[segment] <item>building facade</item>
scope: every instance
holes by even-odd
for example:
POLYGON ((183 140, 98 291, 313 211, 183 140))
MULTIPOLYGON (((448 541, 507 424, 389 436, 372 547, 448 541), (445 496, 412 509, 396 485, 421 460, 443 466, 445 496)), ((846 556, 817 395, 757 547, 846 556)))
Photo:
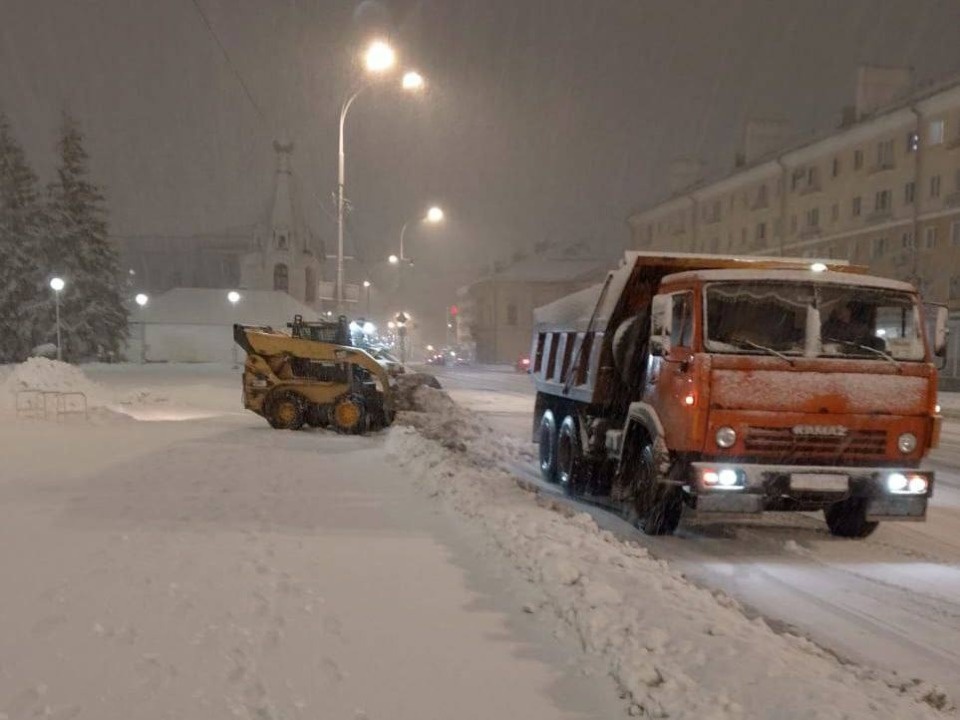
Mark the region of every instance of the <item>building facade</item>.
POLYGON ((858 76, 856 105, 846 110, 841 128, 810 141, 751 154, 748 141, 734 171, 713 181, 694 180, 665 199, 628 217, 633 249, 739 254, 758 254, 843 259, 869 267, 873 274, 909 281, 917 286, 926 300, 945 303, 951 308, 954 328, 944 386, 960 388, 960 129, 960 77, 919 91, 909 89, 909 74, 897 69, 862 68, 858 76))
MULTIPOLYGON (((846 259, 869 267, 876 274, 915 282, 928 299, 947 303, 960 311, 960 79, 877 107, 870 106, 870 78, 862 75, 858 87, 858 103, 852 121, 831 134, 756 158, 744 157, 745 165, 712 182, 699 182, 628 218, 633 248, 741 254, 771 254, 846 259)), ((899 94, 895 85, 886 96, 899 94)))
POLYGON ((473 345, 476 362, 487 364, 515 364, 520 357, 529 354, 533 332, 533 312, 536 308, 601 281, 610 263, 601 259, 572 256, 550 257, 535 256, 521 260, 460 290, 458 294, 459 317, 457 323, 459 343, 473 345))

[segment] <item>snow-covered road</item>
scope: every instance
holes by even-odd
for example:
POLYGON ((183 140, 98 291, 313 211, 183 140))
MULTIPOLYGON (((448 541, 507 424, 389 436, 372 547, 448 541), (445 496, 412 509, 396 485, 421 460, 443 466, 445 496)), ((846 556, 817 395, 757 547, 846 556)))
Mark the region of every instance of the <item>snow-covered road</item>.
POLYGON ((87 718, 94 720, 213 718, 385 720, 439 718, 609 718, 624 715, 625 707, 607 676, 587 677, 574 640, 557 639, 521 609, 523 586, 477 550, 481 542, 452 515, 425 501, 385 454, 383 436, 356 438, 321 432, 279 432, 239 407, 239 380, 230 368, 87 368, 88 375, 125 401, 124 410, 142 421, 108 413, 94 423, 16 422, 8 416, 0 420, 0 719, 87 718))
MULTIPOLYGON (((581 502, 573 505, 591 513, 601 526, 640 543, 702 585, 723 590, 775 624, 800 632, 845 658, 937 682, 949 690, 955 698, 960 696, 960 447, 960 424, 947 424, 942 444, 931 464, 938 472, 938 484, 927 523, 887 523, 866 541, 843 541, 829 536, 820 518, 810 515, 772 515, 759 522, 737 524, 683 525, 675 538, 648 538, 613 514, 581 502)), ((450 368, 436 372, 455 400, 483 414, 500 432, 522 439, 529 439, 534 393, 529 377, 503 368, 450 368)), ((533 464, 515 468, 547 493, 558 493, 556 488, 541 483, 533 464)))

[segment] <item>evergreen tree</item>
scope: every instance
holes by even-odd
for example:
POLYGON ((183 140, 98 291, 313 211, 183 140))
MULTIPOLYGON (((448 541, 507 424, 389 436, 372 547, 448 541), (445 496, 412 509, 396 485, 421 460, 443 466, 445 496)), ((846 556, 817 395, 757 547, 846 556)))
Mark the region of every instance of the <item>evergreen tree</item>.
POLYGON ((39 323, 50 302, 49 294, 44 289, 41 251, 43 227, 42 207, 39 201, 36 176, 27 163, 24 151, 14 138, 7 117, 0 112, 0 363, 23 360, 42 339, 42 328, 39 323))
POLYGON ((108 240, 105 201, 101 189, 89 180, 88 156, 83 146, 83 136, 76 121, 65 113, 58 148, 60 161, 56 180, 48 186, 48 210, 49 230, 45 255, 50 269, 64 278, 66 285, 61 298, 61 321, 64 355, 72 360, 96 357, 109 353, 116 356, 127 333, 127 311, 121 300, 122 292, 118 254, 108 240))

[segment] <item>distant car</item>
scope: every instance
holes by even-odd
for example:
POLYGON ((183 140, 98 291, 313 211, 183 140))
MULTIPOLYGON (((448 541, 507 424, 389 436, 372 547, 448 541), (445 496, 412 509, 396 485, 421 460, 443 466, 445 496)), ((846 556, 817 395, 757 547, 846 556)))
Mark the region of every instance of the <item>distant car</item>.
POLYGON ((435 353, 427 357, 427 364, 432 365, 445 365, 445 357, 443 353, 435 353))
POLYGON ((516 372, 525 373, 530 373, 531 362, 528 355, 522 355, 517 361, 515 366, 516 372))

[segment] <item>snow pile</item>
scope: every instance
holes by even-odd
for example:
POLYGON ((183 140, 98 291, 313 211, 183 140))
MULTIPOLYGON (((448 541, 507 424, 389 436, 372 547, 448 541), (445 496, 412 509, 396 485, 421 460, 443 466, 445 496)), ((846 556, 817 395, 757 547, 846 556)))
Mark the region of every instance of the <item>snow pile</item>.
POLYGON ((446 391, 424 386, 416 386, 409 392, 401 405, 397 422, 417 429, 423 437, 436 441, 445 448, 468 453, 473 461, 485 467, 494 467, 509 471, 519 463, 527 463, 535 457, 532 443, 524 443, 496 432, 479 414, 468 411, 454 401, 446 391))
POLYGON ((15 407, 17 393, 24 390, 37 390, 47 392, 79 392, 86 395, 88 406, 105 405, 109 398, 106 389, 91 380, 78 368, 70 364, 41 357, 33 357, 20 364, 13 367, 5 378, 0 393, 0 406, 11 408, 15 407))
POLYGON ((953 705, 941 690, 918 681, 892 682, 873 671, 845 664, 804 638, 777 634, 761 619, 749 620, 737 603, 725 595, 697 587, 637 545, 620 541, 586 514, 564 515, 561 506, 522 490, 510 474, 497 467, 498 459, 511 453, 487 426, 455 405, 445 393, 422 388, 415 393, 417 411, 402 414, 399 421, 414 427, 394 426, 388 435, 387 450, 417 477, 425 492, 442 500, 480 526, 483 535, 532 585, 524 609, 557 624, 557 635, 573 632, 585 652, 600 657, 620 686, 634 716, 679 719, 800 718, 897 719, 955 716, 953 705))

